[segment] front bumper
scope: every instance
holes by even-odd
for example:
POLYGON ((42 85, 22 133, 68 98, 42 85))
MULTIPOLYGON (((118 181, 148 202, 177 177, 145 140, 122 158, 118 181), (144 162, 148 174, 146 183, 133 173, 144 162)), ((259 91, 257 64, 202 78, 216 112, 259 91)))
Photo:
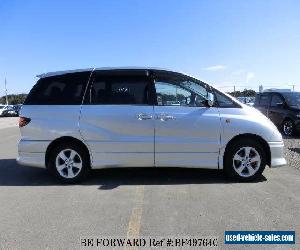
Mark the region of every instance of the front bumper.
POLYGON ((284 157, 284 143, 282 142, 268 142, 270 148, 271 158, 271 163, 270 167, 274 168, 277 167, 285 166, 287 163, 284 157))

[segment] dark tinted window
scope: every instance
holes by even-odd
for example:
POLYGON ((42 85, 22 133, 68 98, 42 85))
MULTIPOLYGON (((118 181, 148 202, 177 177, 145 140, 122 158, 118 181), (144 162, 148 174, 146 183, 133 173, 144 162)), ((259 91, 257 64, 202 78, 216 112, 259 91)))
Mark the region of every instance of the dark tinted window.
POLYGON ((87 84, 90 73, 88 71, 83 73, 75 73, 63 75, 44 78, 40 79, 30 92, 24 104, 31 105, 76 105, 81 104, 83 95, 87 84))
POLYGON ((278 107, 278 104, 281 103, 283 104, 284 100, 283 101, 282 96, 281 98, 278 94, 274 94, 272 97, 271 104, 272 107, 278 107))
POLYGON ((217 91, 215 91, 216 100, 219 107, 226 108, 233 108, 238 106, 229 98, 223 94, 217 91))
POLYGON ((254 106, 259 106, 260 93, 259 95, 258 93, 255 97, 254 106))
POLYGON ((148 83, 146 77, 140 76, 104 76, 100 74, 95 76, 93 83, 88 92, 85 103, 88 104, 134 104, 139 105, 148 103, 148 96, 149 92, 148 83))
POLYGON ((298 108, 299 110, 300 106, 300 92, 292 92, 290 93, 282 93, 284 96, 287 104, 291 107, 298 108))
POLYGON ((261 95, 260 98, 259 105, 262 106, 268 106, 270 102, 270 95, 261 95))

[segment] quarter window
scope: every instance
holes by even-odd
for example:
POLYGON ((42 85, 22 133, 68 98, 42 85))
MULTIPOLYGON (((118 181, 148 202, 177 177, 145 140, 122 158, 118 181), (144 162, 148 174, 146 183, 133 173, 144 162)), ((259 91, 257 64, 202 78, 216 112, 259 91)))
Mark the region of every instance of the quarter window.
POLYGON ((86 72, 82 73, 75 73, 43 78, 40 79, 30 92, 24 104, 31 105, 78 105, 82 103, 83 94, 86 88, 90 72, 86 72))
POLYGON ((218 107, 225 108, 236 108, 237 106, 230 98, 221 93, 217 91, 215 91, 216 100, 217 100, 218 107))

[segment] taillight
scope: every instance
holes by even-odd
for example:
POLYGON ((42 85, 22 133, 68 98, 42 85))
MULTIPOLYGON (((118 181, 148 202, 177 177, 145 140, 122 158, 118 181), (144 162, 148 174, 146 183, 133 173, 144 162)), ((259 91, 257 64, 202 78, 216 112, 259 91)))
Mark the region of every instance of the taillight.
POLYGON ((19 117, 19 128, 26 126, 31 120, 30 118, 23 117, 19 117))

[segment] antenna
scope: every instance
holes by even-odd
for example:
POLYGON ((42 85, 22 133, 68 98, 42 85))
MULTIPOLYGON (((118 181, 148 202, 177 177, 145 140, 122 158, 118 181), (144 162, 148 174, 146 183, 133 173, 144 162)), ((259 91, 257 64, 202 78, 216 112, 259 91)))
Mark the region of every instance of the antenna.
POLYGON ((7 82, 5 77, 5 89, 6 101, 6 105, 8 105, 8 101, 7 92, 7 82))

